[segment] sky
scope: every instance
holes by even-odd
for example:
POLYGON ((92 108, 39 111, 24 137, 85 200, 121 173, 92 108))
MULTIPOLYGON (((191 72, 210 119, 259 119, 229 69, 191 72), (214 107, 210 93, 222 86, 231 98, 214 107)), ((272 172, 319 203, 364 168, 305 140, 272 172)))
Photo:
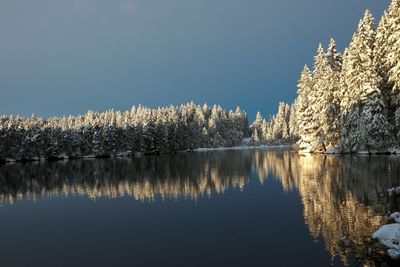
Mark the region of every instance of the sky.
POLYGON ((304 64, 312 65, 315 52, 319 43, 327 45, 331 36, 335 39, 341 51, 347 46, 365 10, 370 8, 378 22, 384 11, 390 4, 389 0, 175 0, 0 0, 0 114, 29 116, 33 113, 44 117, 83 114, 88 110, 103 111, 109 109, 127 110, 138 104, 153 107, 184 103, 192 100, 200 104, 218 104, 229 109, 239 106, 248 112, 251 120, 259 110, 266 117, 276 112, 278 101, 292 102, 296 96, 296 85, 304 64))

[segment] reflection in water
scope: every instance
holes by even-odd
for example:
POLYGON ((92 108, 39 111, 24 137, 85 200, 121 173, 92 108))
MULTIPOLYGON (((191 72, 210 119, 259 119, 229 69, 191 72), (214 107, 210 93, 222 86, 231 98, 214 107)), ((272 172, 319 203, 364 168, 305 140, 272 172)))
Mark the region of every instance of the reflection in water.
POLYGON ((260 157, 256 156, 256 166, 259 171, 259 175, 263 173, 270 173, 280 181, 285 191, 297 189, 302 199, 304 210, 304 218, 311 234, 316 239, 321 235, 326 243, 326 247, 333 257, 339 255, 346 265, 353 264, 358 261, 362 261, 367 266, 374 266, 379 259, 375 257, 377 253, 383 252, 371 242, 370 237, 386 220, 388 212, 395 207, 384 192, 394 185, 399 184, 400 164, 400 158, 383 156, 382 157, 338 156, 327 157, 320 155, 299 155, 288 153, 266 153, 260 157), (345 238, 346 242, 340 242, 341 238, 345 238))
POLYGON ((196 154, 169 156, 147 157, 136 159, 123 159, 89 160, 65 162, 57 162, 40 164, 14 165, 0 167, 0 203, 7 203, 11 204, 17 199, 36 199, 47 196, 73 195, 86 196, 92 199, 103 197, 113 198, 128 195, 137 200, 154 200, 158 194, 162 198, 187 198, 196 199, 202 196, 225 192, 230 187, 243 189, 244 185, 249 181, 251 166, 251 158, 246 154, 239 153, 227 154, 223 157, 215 153, 213 154, 196 154))
POLYGON ((268 177, 276 179, 282 184, 284 191, 298 190, 303 204, 305 221, 311 234, 317 240, 321 235, 325 241, 326 248, 333 257, 339 256, 345 264, 353 265, 362 262, 369 267, 381 262, 383 257, 375 257, 381 251, 369 241, 371 234, 385 222, 388 212, 395 207, 383 193, 388 188, 400 184, 400 158, 388 156, 375 157, 343 156, 326 157, 321 155, 301 155, 287 151, 246 150, 187 154, 171 156, 147 157, 136 159, 127 159, 60 162, 26 165, 0 166, 0 202, 11 204, 17 199, 35 199, 46 196, 73 195, 86 196, 91 198, 106 197, 112 198, 127 195, 142 201, 154 201, 157 197, 178 199, 183 198, 197 199, 204 196, 210 196, 215 193, 221 194, 230 188, 244 188, 250 181, 251 174, 256 172, 262 185, 268 177), (349 242, 339 242, 344 235, 349 242))

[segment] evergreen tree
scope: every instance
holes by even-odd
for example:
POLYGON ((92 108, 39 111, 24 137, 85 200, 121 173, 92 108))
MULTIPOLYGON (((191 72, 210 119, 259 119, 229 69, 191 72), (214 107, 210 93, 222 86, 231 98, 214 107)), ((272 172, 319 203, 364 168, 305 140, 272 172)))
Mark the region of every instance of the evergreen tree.
POLYGON ((256 128, 254 128, 252 138, 252 142, 250 142, 254 145, 258 145, 262 142, 261 141, 259 134, 259 130, 256 128))
POLYGON ((385 13, 378 28, 375 50, 375 62, 378 73, 382 79, 380 84, 380 88, 388 108, 388 120, 396 127, 393 127, 393 135, 397 137, 396 146, 400 145, 400 53, 400 43, 399 39, 400 35, 400 0, 393 0, 389 8, 385 13))
POLYGON ((344 102, 348 105, 342 107, 343 112, 342 143, 345 151, 357 151, 361 149, 366 149, 381 150, 390 145, 392 139, 389 132, 390 128, 386 115, 386 109, 379 85, 379 77, 373 64, 374 55, 373 53, 375 37, 375 32, 373 26, 374 19, 371 13, 367 10, 363 18, 359 24, 357 33, 354 35, 343 64, 342 77, 342 90, 345 90, 348 101, 344 102), (385 139, 379 140, 381 138, 385 139))
POLYGON ((332 39, 331 39, 327 50, 326 57, 328 65, 324 65, 324 70, 323 71, 325 76, 323 78, 326 82, 321 104, 325 107, 321 115, 321 126, 324 137, 324 145, 326 149, 335 149, 339 147, 340 143, 340 98, 339 94, 340 82, 340 74, 342 67, 342 56, 336 49, 336 42, 332 39))
POLYGON ((269 141, 269 133, 268 124, 264 118, 263 120, 261 130, 261 141, 263 144, 267 144, 269 141))
POLYGON ((383 64, 384 68, 388 71, 388 81, 393 85, 393 89, 396 93, 400 91, 400 0, 393 0, 391 4, 387 13, 387 22, 384 24, 387 24, 385 32, 385 38, 386 44, 385 48, 387 51, 386 57, 383 57, 383 64))
POLYGON ((336 46, 336 41, 332 38, 331 37, 330 41, 326 54, 326 56, 328 63, 332 70, 336 72, 340 72, 342 67, 342 63, 343 59, 341 53, 337 51, 336 46))
POLYGON ((310 100, 309 100, 313 87, 313 83, 312 74, 307 65, 305 65, 298 83, 298 97, 296 101, 297 108, 296 111, 296 119, 298 127, 298 131, 299 139, 298 144, 300 149, 304 151, 310 151, 310 145, 311 141, 310 136, 312 133, 312 127, 310 127, 313 122, 313 112, 310 100))
POLYGON ((289 127, 289 133, 290 137, 294 142, 298 137, 298 125, 296 113, 297 113, 297 99, 290 107, 289 127))
POLYGON ((326 132, 327 124, 330 119, 331 118, 327 118, 327 114, 326 110, 329 87, 329 82, 327 78, 330 74, 331 70, 323 48, 322 44, 320 44, 317 50, 317 54, 314 59, 313 82, 313 87, 310 93, 309 100, 309 104, 312 109, 312 122, 309 126, 311 131, 311 135, 309 135, 311 148, 310 146, 311 151, 315 152, 319 151, 326 150, 325 142, 326 136, 326 132))
POLYGON ((178 107, 171 106, 163 108, 151 109, 142 106, 134 107, 129 111, 123 112, 111 110, 101 113, 90 111, 84 116, 43 119, 32 116, 28 119, 9 117, 4 116, 0 118, 2 123, 0 129, 0 161, 10 158, 21 160, 37 160, 41 158, 54 159, 68 157, 76 158, 86 156, 108 157, 113 156, 143 153, 172 153, 205 146, 210 147, 233 146, 239 144, 248 131, 247 114, 238 108, 235 112, 223 110, 219 105, 210 108, 205 104, 202 108, 192 102, 178 107))

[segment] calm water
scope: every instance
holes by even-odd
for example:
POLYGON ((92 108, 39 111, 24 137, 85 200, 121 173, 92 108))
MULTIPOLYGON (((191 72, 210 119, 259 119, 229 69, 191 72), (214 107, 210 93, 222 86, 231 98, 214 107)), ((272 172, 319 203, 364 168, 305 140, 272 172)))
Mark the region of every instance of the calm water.
POLYGON ((326 266, 393 265, 378 247, 369 241, 370 234, 383 224, 388 213, 395 205, 384 193, 387 188, 400 184, 400 157, 385 156, 375 157, 346 156, 342 157, 300 156, 289 151, 247 150, 210 152, 128 159, 93 160, 0 166, 0 266, 326 266), (340 241, 343 236, 348 236, 347 245, 340 241))

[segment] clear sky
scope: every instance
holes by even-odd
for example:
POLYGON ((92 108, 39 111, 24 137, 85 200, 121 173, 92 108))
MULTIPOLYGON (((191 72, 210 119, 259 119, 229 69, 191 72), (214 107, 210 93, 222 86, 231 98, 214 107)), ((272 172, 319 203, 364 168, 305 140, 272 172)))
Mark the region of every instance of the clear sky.
POLYGON ((152 107, 176 104, 193 100, 198 103, 219 104, 228 108, 234 108, 238 105, 247 111, 252 120, 257 110, 266 115, 275 112, 279 101, 292 102, 296 94, 296 84, 304 64, 312 64, 317 45, 321 42, 326 45, 331 37, 335 38, 341 51, 348 44, 365 9, 371 9, 378 21, 391 0, 61 0, 0 0, 0 114, 17 114, 28 116, 33 113, 41 116, 81 114, 90 109, 100 111, 111 108, 125 110, 134 105, 142 104, 152 107))

